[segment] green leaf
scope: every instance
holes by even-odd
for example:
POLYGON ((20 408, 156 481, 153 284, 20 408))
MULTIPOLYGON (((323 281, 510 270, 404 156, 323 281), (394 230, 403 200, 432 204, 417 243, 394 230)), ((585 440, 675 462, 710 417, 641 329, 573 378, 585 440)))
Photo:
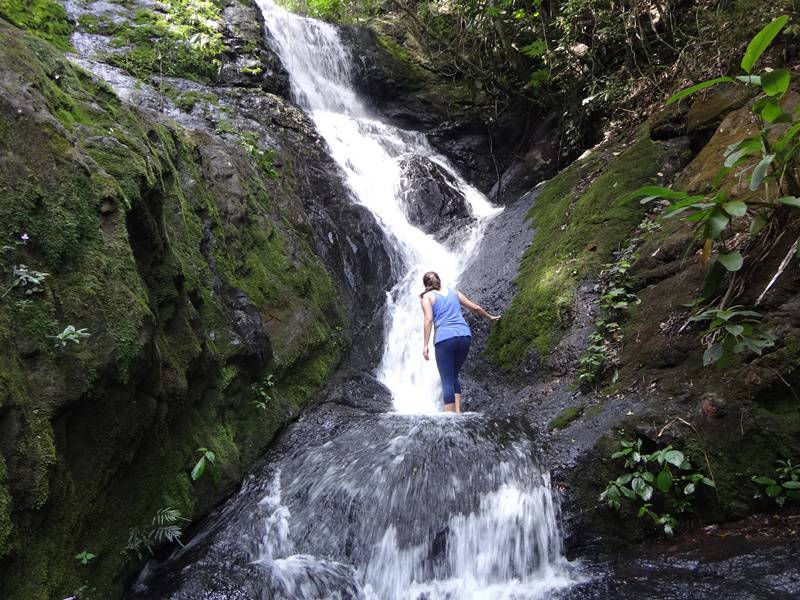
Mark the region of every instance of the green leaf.
POLYGON ((788 16, 783 15, 775 19, 763 28, 749 43, 741 63, 741 67, 746 73, 750 73, 754 65, 788 21, 788 16))
POLYGON ((646 487, 646 482, 639 477, 637 477, 632 480, 631 485, 632 490, 637 494, 641 495, 644 491, 646 487))
POLYGON ((626 487, 621 487, 619 488, 623 495, 630 499, 634 499, 636 497, 636 493, 630 488, 626 487))
POLYGON ((657 186, 644 186, 624 196, 619 202, 623 204, 627 203, 634 199, 643 198, 650 200, 657 198, 662 198, 670 200, 675 200, 687 198, 687 194, 684 192, 677 192, 665 187, 657 186))
POLYGON ((782 491, 782 490, 781 486, 777 485, 771 485, 767 487, 766 487, 765 491, 767 495, 767 496, 772 497, 778 496, 782 491))
POLYGON ((729 216, 723 211, 717 208, 715 208, 709 216, 706 225, 704 238, 709 239, 719 239, 721 232, 729 225, 729 216))
POLYGON ((203 474, 205 470, 206 464, 206 460, 204 455, 198 461, 192 470, 191 477, 193 481, 197 481, 203 474))
POLYGON ((690 483, 685 486, 683 491, 685 495, 689 495, 694 493, 695 489, 695 484, 691 483, 690 483))
POLYGON ((715 482, 707 477, 703 477, 701 480, 702 483, 710 487, 716 488, 715 482))
POLYGON ((800 490, 800 481, 787 481, 782 484, 784 488, 792 490, 800 490))
POLYGON ((767 97, 759 100, 753 105, 753 112, 766 121, 771 123, 777 119, 783 112, 781 106, 772 98, 767 97))
POLYGON ((767 222, 765 218, 759 214, 755 214, 750 224, 749 231, 752 237, 756 235, 766 226, 767 222))
POLYGON ((764 156, 760 162, 758 163, 753 171, 749 188, 752 191, 756 191, 759 187, 766 176, 770 165, 775 157, 774 153, 764 156))
POLYGON ((740 201, 731 201, 723 204, 723 208, 729 215, 737 217, 741 217, 745 215, 747 211, 747 207, 745 203, 740 201))
POLYGON ((741 269, 743 262, 743 258, 737 250, 726 254, 719 254, 718 260, 728 271, 735 272, 741 269))
POLYGON ((725 76, 706 81, 695 85, 680 91, 668 99, 666 103, 668 105, 673 103, 697 92, 720 83, 727 82, 731 82, 735 81, 730 77, 725 76))
POLYGON ((752 75, 748 75, 744 76, 737 76, 736 79, 741 82, 752 85, 761 86, 761 77, 752 75))
POLYGON ((724 353, 724 347, 720 344, 714 344, 705 350, 703 357, 703 365, 708 366, 719 361, 723 357, 724 353))
POLYGON ((737 336, 741 335, 744 330, 744 326, 737 324, 729 324, 725 326, 726 331, 732 335, 737 336))
POLYGON ((627 473, 620 476, 616 479, 616 483, 620 485, 625 485, 631 481, 632 477, 631 473, 627 473))
POLYGON ((670 450, 664 454, 664 459, 665 461, 678 467, 680 467, 684 461, 685 457, 683 453, 677 450, 670 450))
POLYGON ((761 75, 762 87, 765 93, 770 96, 780 96, 786 92, 790 83, 790 75, 788 70, 784 69, 775 69, 771 71, 767 72, 761 75))
POLYGON ((800 207, 800 198, 792 196, 787 196, 778 199, 778 202, 791 206, 796 207, 800 207))
POLYGON ((656 487, 661 491, 665 493, 669 491, 672 486, 673 480, 672 474, 669 469, 666 468, 661 470, 656 478, 656 487))

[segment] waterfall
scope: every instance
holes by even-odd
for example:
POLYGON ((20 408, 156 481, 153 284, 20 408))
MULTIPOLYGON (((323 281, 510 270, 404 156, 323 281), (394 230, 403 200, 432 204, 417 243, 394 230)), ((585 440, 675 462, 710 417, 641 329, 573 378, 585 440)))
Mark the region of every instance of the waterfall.
POLYGON ((300 17, 274 5, 270 0, 257 0, 263 11, 272 44, 290 75, 293 98, 312 118, 343 172, 354 199, 372 212, 402 262, 397 284, 388 294, 386 340, 378 377, 393 393, 395 411, 409 414, 438 413, 440 404, 439 380, 434 361, 425 362, 422 357, 422 317, 417 294, 422 290, 421 276, 428 270, 438 271, 445 285, 455 285, 476 247, 486 220, 498 212, 478 190, 464 182, 443 156, 436 153, 422 134, 399 129, 383 122, 371 114, 352 87, 350 67, 352 61, 335 28, 330 24, 300 17), (400 164, 403 157, 416 157, 428 159, 443 169, 459 192, 464 196, 475 219, 468 224, 452 244, 441 243, 411 223, 404 208, 402 189, 405 176, 400 164))
POLYGON ((520 420, 494 420, 473 412, 456 418, 440 418, 437 413, 439 389, 435 363, 422 361, 421 318, 418 297, 423 272, 436 269, 446 283, 455 284, 477 246, 485 223, 498 211, 477 191, 466 183, 420 134, 393 127, 371 114, 350 83, 350 58, 332 25, 293 15, 266 0, 259 0, 271 40, 289 72, 294 98, 310 115, 344 173, 354 200, 369 208, 402 261, 397 283, 387 296, 387 341, 378 375, 394 394, 395 413, 369 415, 327 402, 293 424, 235 494, 204 522, 189 542, 161 564, 149 566, 141 575, 136 587, 150 600, 215 600, 241 598, 291 600, 553 600, 580 579, 562 554, 558 511, 547 470, 542 468, 534 433, 520 420), (423 175, 440 169, 441 182, 470 208, 458 238, 438 239, 412 223, 404 197, 413 176, 403 169, 410 156, 427 165, 423 175))

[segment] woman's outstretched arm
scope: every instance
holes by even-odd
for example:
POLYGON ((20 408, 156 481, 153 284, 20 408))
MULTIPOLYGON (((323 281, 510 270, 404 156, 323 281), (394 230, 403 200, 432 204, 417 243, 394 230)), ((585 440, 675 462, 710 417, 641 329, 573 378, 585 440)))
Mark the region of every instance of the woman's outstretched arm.
POLYGON ((471 301, 461 292, 457 292, 460 304, 471 312, 488 320, 495 321, 500 319, 500 315, 492 315, 479 305, 471 301))
POLYGON ((424 315, 424 337, 423 356, 425 360, 429 360, 429 341, 433 325, 433 315, 431 303, 429 297, 426 295, 421 298, 421 304, 424 315))

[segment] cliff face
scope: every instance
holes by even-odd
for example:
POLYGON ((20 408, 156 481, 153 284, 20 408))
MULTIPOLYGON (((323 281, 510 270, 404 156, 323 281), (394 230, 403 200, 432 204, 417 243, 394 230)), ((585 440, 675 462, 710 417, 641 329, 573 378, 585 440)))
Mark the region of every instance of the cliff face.
POLYGON ((351 205, 334 164, 307 117, 283 97, 287 80, 265 45, 257 9, 232 3, 227 7, 225 41, 230 54, 213 80, 174 77, 155 88, 86 54, 77 60, 94 75, 70 62, 51 44, 0 19, 0 227, 3 282, 0 319, 0 596, 18 599, 62 597, 88 583, 106 597, 113 596, 137 561, 125 548, 130 528, 147 528, 159 508, 174 507, 187 519, 203 514, 233 487, 282 426, 293 419, 318 393, 353 340, 355 319, 362 323, 375 319, 391 270, 380 231, 367 211, 351 205), (244 45, 274 70, 248 72, 235 48, 244 45), (217 457, 197 482, 189 475, 203 447, 217 457), (70 325, 89 334, 77 342, 54 338, 70 325), (96 555, 89 570, 73 558, 84 549, 96 555))

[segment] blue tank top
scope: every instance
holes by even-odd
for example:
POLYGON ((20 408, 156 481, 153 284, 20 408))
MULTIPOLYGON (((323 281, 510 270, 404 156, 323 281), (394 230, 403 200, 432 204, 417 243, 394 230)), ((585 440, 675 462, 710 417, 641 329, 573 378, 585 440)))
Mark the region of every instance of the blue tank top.
POLYGON ((471 331, 464 318, 456 292, 448 287, 448 294, 445 296, 435 290, 433 292, 437 294, 437 298, 432 307, 435 330, 434 341, 434 345, 444 340, 455 337, 467 336, 471 336, 471 331))

